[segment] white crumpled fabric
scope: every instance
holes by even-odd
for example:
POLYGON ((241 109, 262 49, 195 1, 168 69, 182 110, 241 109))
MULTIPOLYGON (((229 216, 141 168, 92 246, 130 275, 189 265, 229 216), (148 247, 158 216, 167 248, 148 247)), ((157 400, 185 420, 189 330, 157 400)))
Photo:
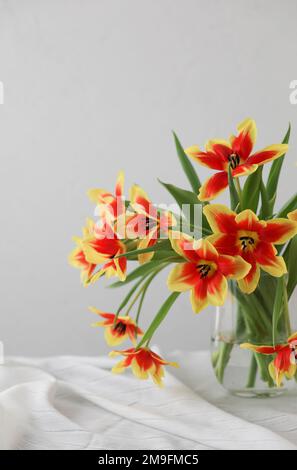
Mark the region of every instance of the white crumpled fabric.
POLYGON ((38 359, 13 358, 7 360, 5 365, 0 366, 0 449, 130 449, 168 450, 233 449, 297 449, 297 406, 296 393, 276 398, 264 399, 244 399, 231 396, 217 384, 211 369, 207 352, 171 354, 171 359, 177 360, 182 367, 176 371, 167 367, 166 388, 160 389, 148 381, 139 381, 128 372, 122 375, 114 375, 109 371, 114 360, 104 357, 93 358, 85 357, 58 357, 38 359))

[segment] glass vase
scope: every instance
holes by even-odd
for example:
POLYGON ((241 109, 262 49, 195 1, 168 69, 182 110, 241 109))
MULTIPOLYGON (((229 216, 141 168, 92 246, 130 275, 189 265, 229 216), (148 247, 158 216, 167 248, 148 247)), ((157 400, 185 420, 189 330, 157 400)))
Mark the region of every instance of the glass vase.
POLYGON ((285 343, 290 335, 297 330, 291 314, 295 311, 297 313, 297 295, 296 288, 289 300, 284 294, 281 313, 276 324, 273 318, 277 280, 266 274, 262 274, 258 288, 253 294, 242 294, 235 282, 230 283, 228 297, 224 306, 216 308, 211 350, 212 365, 218 382, 231 393, 243 397, 269 397, 281 395, 290 388, 295 386, 295 380, 288 381, 284 379, 284 384, 277 388, 269 373, 268 366, 275 356, 259 354, 239 347, 243 343, 251 343, 255 345, 271 345, 285 343))

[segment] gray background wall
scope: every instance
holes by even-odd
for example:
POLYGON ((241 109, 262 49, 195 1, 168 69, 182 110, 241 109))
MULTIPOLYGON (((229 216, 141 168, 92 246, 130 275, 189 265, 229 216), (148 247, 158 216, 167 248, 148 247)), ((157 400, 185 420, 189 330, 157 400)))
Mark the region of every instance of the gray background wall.
MULTIPOLYGON (((5 87, 5 103, 0 106, 1 196, 1 296, 0 337, 5 343, 7 353, 34 355, 59 354, 99 354, 106 351, 101 332, 88 327, 94 319, 87 311, 88 304, 112 311, 118 304, 125 292, 105 290, 103 282, 87 289, 80 286, 78 272, 67 265, 67 256, 72 247, 71 236, 79 233, 86 217, 92 214, 93 208, 85 195, 87 188, 95 186, 113 187, 118 168, 126 169, 127 185, 136 182, 142 185, 156 202, 171 202, 170 198, 156 181, 157 177, 185 187, 186 181, 176 159, 170 129, 175 129, 185 145, 203 144, 207 138, 228 136, 245 116, 255 117, 259 130, 258 148, 281 140, 290 119, 293 127, 291 146, 282 181, 280 203, 296 189, 297 107, 289 103, 289 82, 296 78, 297 31, 296 27, 297 5, 295 1, 197 0, 96 0, 9 0, 0 2, 0 77, 5 87)), ((204 348, 208 346, 213 312, 208 310, 195 317, 185 294, 177 303, 155 339, 164 350, 204 348)), ((165 284, 160 280, 146 304, 146 324, 150 320, 167 294, 165 284)), ((208 172, 201 166, 200 175, 204 179, 208 172)))

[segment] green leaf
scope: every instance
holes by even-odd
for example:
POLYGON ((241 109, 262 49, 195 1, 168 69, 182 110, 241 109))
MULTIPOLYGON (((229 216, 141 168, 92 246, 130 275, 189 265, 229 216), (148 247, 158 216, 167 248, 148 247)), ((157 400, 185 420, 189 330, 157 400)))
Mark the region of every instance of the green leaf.
POLYGON ((259 167, 255 172, 248 176, 248 177, 243 188, 241 210, 250 209, 256 213, 257 211, 260 195, 260 190, 262 178, 262 167, 259 167))
MULTIPOLYGON (((170 250, 171 245, 169 241, 168 240, 164 240, 159 242, 152 246, 145 248, 141 249, 137 249, 129 251, 127 251, 116 256, 113 258, 116 259, 126 257, 129 259, 132 257, 136 257, 140 254, 144 253, 161 251, 167 248, 169 248, 170 250)), ((173 249, 171 253, 172 254, 176 255, 176 254, 173 249)))
POLYGON ((277 217, 284 218, 282 217, 287 217, 287 215, 288 213, 297 209, 297 193, 295 193, 284 205, 281 209, 277 215, 277 217))
POLYGON ((287 288, 288 298, 290 299, 297 285, 297 271, 296 267, 297 253, 297 234, 289 243, 287 246, 283 256, 286 263, 287 268, 288 272, 288 279, 287 288))
POLYGON ((201 203, 198 199, 196 194, 190 191, 181 188, 171 184, 163 182, 160 180, 158 180, 163 187, 171 194, 181 209, 183 205, 188 204, 197 204, 201 205, 201 203))
POLYGON ((160 180, 158 180, 163 187, 171 194, 181 209, 182 210, 186 210, 185 205, 187 205, 189 209, 185 215, 189 224, 193 228, 199 228, 201 222, 197 227, 196 221, 202 222, 205 231, 209 230, 208 224, 202 212, 202 205, 203 203, 199 201, 196 194, 190 191, 183 189, 171 184, 165 183, 160 180), (196 211, 199 211, 197 215, 196 211), (201 221, 199 220, 201 215, 201 221))
POLYGON ((151 261, 139 266, 130 273, 128 275, 125 280, 126 281, 118 281, 110 285, 109 284, 109 288, 115 288, 124 286, 134 280, 141 276, 143 276, 151 272, 162 264, 165 264, 164 260, 153 260, 151 261))
POLYGON ((236 189, 235 186, 232 174, 232 170, 230 165, 229 164, 228 175, 229 187, 230 197, 231 209, 234 210, 240 207, 240 203, 238 194, 236 189))
MULTIPOLYGON (((278 183, 285 155, 280 157, 273 161, 268 178, 266 187, 267 189, 268 198, 271 202, 270 213, 271 215, 273 212, 275 202, 278 183)), ((282 143, 287 144, 289 141, 291 129, 290 123, 287 132, 282 142, 282 143)))
POLYGON ((271 201, 269 201, 268 196, 268 194, 264 183, 261 177, 260 190, 261 198, 261 202, 260 219, 265 219, 269 218, 271 214, 270 213, 271 201))
POLYGON ((194 193, 198 194, 199 189, 201 185, 200 181, 196 172, 194 168, 189 159, 185 153, 183 148, 176 134, 173 132, 177 154, 183 169, 194 192, 194 193))
POLYGON ((143 337, 137 346, 137 349, 141 347, 147 342, 151 339, 156 330, 165 318, 169 311, 172 306, 180 294, 180 292, 173 292, 167 299, 163 304, 153 320, 151 324, 145 333, 143 337))
POLYGON ((277 283, 275 296, 274 301, 274 306, 272 318, 272 337, 273 345, 277 344, 279 342, 278 337, 278 328, 279 322, 281 318, 283 310, 283 303, 284 299, 283 295, 284 285, 284 277, 282 277, 277 279, 277 283))

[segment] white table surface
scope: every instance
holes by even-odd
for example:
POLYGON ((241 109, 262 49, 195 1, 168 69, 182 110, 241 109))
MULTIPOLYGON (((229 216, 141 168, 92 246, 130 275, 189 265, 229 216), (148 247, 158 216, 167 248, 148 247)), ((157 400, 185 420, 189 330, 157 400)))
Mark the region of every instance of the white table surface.
POLYGON ((0 367, 0 449, 143 449, 168 450, 233 449, 297 449, 297 389, 285 396, 267 399, 245 399, 231 396, 217 384, 210 366, 209 354, 205 352, 186 353, 176 352, 169 357, 180 362, 181 369, 167 369, 165 388, 160 390, 149 381, 139 381, 129 373, 114 375, 109 371, 114 360, 104 357, 95 358, 68 356, 38 359, 12 358, 6 360, 6 364, 0 367))

